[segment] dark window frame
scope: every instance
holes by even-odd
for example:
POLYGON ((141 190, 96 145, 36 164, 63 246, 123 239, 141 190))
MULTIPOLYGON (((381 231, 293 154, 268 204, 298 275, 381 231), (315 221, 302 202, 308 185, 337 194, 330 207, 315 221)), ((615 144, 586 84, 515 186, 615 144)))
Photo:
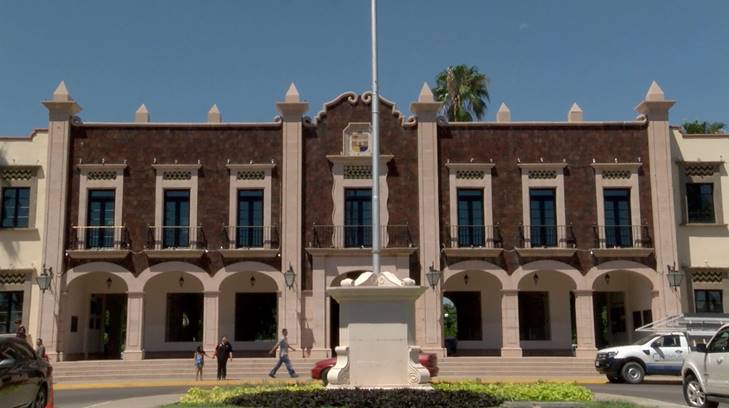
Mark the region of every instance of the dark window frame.
POLYGON ((263 223, 265 210, 264 205, 264 189, 238 189, 237 194, 236 231, 236 248, 249 247, 263 247, 264 243, 264 227, 263 223), (249 210, 244 213, 243 210, 244 205, 249 210), (255 206, 260 205, 260 209, 257 212, 255 206))
POLYGON ((521 291, 518 293, 519 313, 519 327, 520 341, 551 341, 551 322, 550 293, 547 291, 521 291), (535 319, 542 314, 541 328, 537 327, 537 331, 528 331, 535 328, 525 324, 535 319), (537 296, 542 297, 540 302, 535 301, 537 296), (534 307, 526 307, 528 302, 534 307), (537 303, 542 303, 538 308, 537 303), (532 299, 527 298, 532 297, 532 299))
POLYGON ((31 187, 23 186, 19 186, 15 187, 2 187, 2 203, 0 203, 0 228, 30 228, 31 210, 31 202, 32 198, 31 193, 31 187), (27 192, 27 205, 23 206, 21 202, 21 191, 27 192), (8 215, 9 207, 7 209, 6 200, 13 199, 12 213, 8 215), (27 213, 24 217, 20 212, 24 207, 27 213), (12 198, 7 196, 10 191, 14 193, 12 198), (24 222, 20 221, 24 219, 24 222))
POLYGON ((529 237, 531 247, 554 247, 558 246, 557 203, 557 189, 552 187, 543 188, 529 188, 529 211, 530 231, 529 237), (552 203, 552 210, 549 215, 546 206, 547 201, 552 203), (551 214, 552 223, 548 223, 548 219, 551 214), (535 223, 537 217, 539 222, 535 223))
POLYGON ((344 188, 344 205, 345 209, 344 213, 344 241, 345 247, 372 247, 372 241, 371 211, 372 201, 372 188, 344 188))
POLYGON ((0 307, 7 307, 7 310, 2 312, 5 317, 5 321, 0 322, 0 334, 14 334, 16 330, 15 322, 18 318, 22 320, 25 297, 24 291, 0 291, 0 307), (15 296, 15 301, 13 298, 15 296))
POLYGON ((189 189, 165 189, 163 193, 162 248, 184 248, 190 246, 191 190, 189 189), (168 223, 168 203, 174 204, 173 223, 168 223), (187 204, 187 217, 184 223, 181 215, 183 202, 187 204), (176 196, 174 195, 185 192, 186 196, 176 196))
POLYGON ((724 313, 723 300, 723 289, 694 289, 694 308, 696 313, 724 313), (715 294, 718 293, 718 301, 714 302, 709 298, 709 294, 715 294), (698 296, 699 294, 703 294, 704 299, 699 301, 698 296), (718 305, 718 310, 712 308, 711 305, 718 305), (704 303, 704 307, 699 307, 700 302, 704 303))
POLYGON ((458 243, 459 247, 468 246, 483 247, 485 244, 484 207, 484 193, 483 189, 473 188, 457 188, 456 193, 457 202, 458 238, 458 243))
POLYGON ((200 343, 203 341, 204 319, 204 295, 201 293, 189 292, 177 292, 173 293, 167 293, 166 302, 165 327, 165 342, 193 342, 200 343), (189 329, 175 324, 178 318, 182 318, 187 311, 188 325, 192 326, 189 329), (173 309, 177 307, 181 309, 173 309))
POLYGON ((687 182, 685 186, 686 214, 688 224, 712 224, 716 222, 715 193, 714 183, 710 182, 687 182), (709 192, 701 191, 705 188, 709 188, 709 192))

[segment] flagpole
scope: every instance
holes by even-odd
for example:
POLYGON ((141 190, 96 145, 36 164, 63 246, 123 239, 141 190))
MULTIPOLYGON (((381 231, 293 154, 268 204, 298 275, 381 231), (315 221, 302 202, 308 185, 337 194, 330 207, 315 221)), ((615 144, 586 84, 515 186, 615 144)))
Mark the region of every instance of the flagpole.
POLYGON ((379 102, 378 79, 377 46, 377 4, 376 0, 371 0, 371 36, 372 58, 372 98, 371 102, 372 116, 372 148, 371 150, 372 164, 372 257, 373 273, 379 277, 380 273, 380 224, 379 191, 379 156, 380 152, 379 143, 379 102))

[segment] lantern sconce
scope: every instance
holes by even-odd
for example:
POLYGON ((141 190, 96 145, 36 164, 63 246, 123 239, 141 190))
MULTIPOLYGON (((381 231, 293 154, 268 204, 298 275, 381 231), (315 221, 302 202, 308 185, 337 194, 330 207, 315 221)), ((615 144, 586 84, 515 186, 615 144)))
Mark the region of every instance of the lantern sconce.
POLYGON ((533 281, 535 286, 537 286, 539 282, 540 277, 539 277, 538 273, 535 273, 533 277, 533 281))
POLYGON ((426 277, 432 289, 435 289, 440 280, 441 272, 435 268, 433 263, 429 268, 428 272, 426 272, 426 277))
POLYGON ((112 284, 112 280, 109 276, 109 278, 107 278, 106 283, 107 289, 111 289, 112 284))
POLYGON ((469 278, 468 274, 465 274, 463 279, 464 281, 465 286, 468 286, 469 280, 469 278))
POLYGON ((604 277, 604 278, 606 285, 609 285, 610 283, 611 278, 608 272, 604 277))
POLYGON ((53 276, 53 272, 51 267, 46 268, 45 263, 42 267, 43 271, 40 275, 36 277, 36 282, 43 293, 50 288, 53 276))
POLYGON ((668 282, 670 287, 675 290, 680 287, 683 281, 684 277, 684 272, 675 267, 675 261, 673 265, 667 265, 667 276, 668 282))
POLYGON ((293 288, 295 284, 296 274, 291 265, 292 264, 289 264, 289 268, 284 272, 284 277, 285 283, 288 288, 289 289, 293 289, 293 288))
POLYGON ((255 282, 256 282, 255 276, 252 275, 250 279, 250 283, 251 287, 254 287, 255 286, 255 282))
POLYGON ((184 277, 182 276, 181 275, 178 281, 180 289, 181 288, 184 286, 184 277))

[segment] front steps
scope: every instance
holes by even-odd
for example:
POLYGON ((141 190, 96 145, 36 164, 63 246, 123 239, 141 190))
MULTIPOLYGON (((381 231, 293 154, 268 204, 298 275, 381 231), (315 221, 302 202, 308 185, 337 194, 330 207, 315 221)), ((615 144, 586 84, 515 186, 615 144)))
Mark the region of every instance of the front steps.
MULTIPOLYGON (((439 359, 440 379, 458 379, 479 378, 495 381, 502 379, 511 381, 530 380, 541 378, 552 380, 571 380, 589 377, 600 377, 594 368, 594 360, 570 357, 535 357, 513 358, 489 357, 449 357, 439 359)), ((58 362, 53 364, 54 370, 54 382, 59 383, 90 383, 135 382, 149 380, 190 381, 195 379, 195 371, 192 358, 187 359, 156 359, 136 361, 112 360, 80 361, 58 362)), ((276 358, 239 358, 228 364, 228 379, 234 380, 259 379, 266 379, 269 371, 276 362, 276 358)), ((310 358, 306 359, 298 357, 290 359, 301 380, 310 379, 310 370, 318 360, 310 358)), ((205 380, 214 380, 216 375, 216 361, 208 358, 205 362, 204 375, 205 380)), ((280 378, 289 378, 283 364, 276 375, 280 378)))

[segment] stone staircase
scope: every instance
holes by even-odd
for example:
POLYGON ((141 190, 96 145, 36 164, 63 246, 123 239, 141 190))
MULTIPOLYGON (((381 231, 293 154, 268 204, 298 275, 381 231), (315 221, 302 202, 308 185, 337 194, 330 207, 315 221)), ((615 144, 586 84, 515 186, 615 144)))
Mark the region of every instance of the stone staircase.
MULTIPOLYGON (((594 369, 594 360, 569 357, 536 357, 514 358, 488 357, 451 357, 439 359, 440 378, 449 379, 480 378, 495 381, 501 379, 514 381, 539 379, 560 380, 578 379, 588 377, 594 378, 600 376, 594 369)), ((154 381, 194 381, 194 369, 192 359, 154 359, 138 361, 107 360, 59 362, 54 364, 54 379, 56 383, 94 383, 154 381)), ((272 358, 239 358, 228 364, 228 378, 233 380, 264 379, 276 360, 272 358)), ((292 363, 303 381, 310 378, 310 370, 317 359, 292 358, 292 363)), ((215 379, 216 371, 216 364, 214 360, 207 360, 204 371, 205 379, 215 379)), ((283 365, 277 374, 281 378, 289 378, 283 365)))

